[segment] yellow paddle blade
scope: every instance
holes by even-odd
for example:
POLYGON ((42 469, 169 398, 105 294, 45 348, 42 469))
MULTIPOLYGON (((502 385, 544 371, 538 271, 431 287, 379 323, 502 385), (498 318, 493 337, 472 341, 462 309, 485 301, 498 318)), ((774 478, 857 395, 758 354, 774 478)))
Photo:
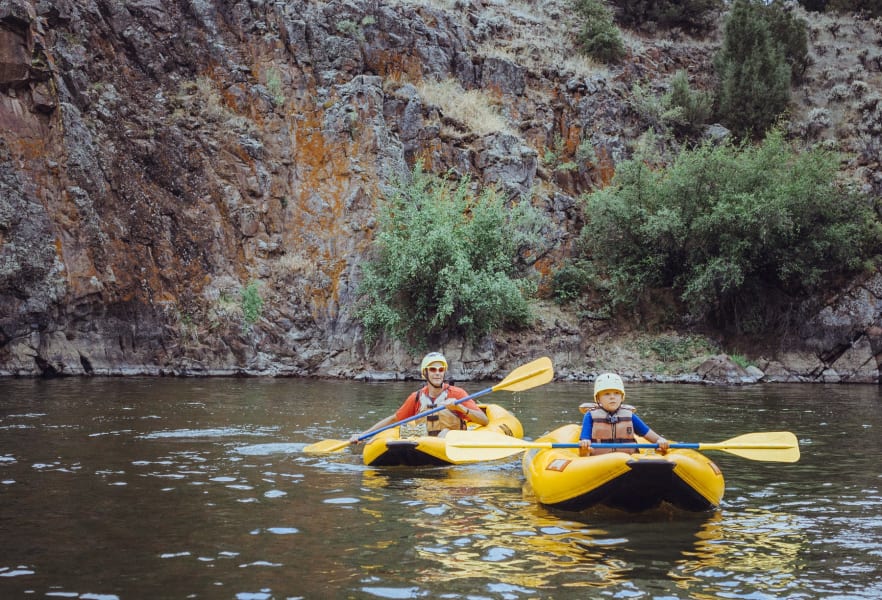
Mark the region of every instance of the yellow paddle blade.
POLYGON ((773 462, 796 462, 800 459, 799 441, 793 433, 784 431, 776 432, 762 432, 745 434, 720 443, 699 443, 698 450, 721 450, 751 460, 773 462))
MULTIPOLYGON (((536 442, 529 442, 496 432, 477 430, 451 430, 445 435, 446 453, 449 459, 456 461, 490 461, 509 457, 519 453, 530 447, 535 447, 536 442)), ((545 443, 539 445, 544 447, 545 443)))
POLYGON ((322 440, 322 441, 311 444, 303 448, 304 453, 325 453, 338 452, 343 450, 350 445, 349 441, 337 440, 322 440))
POLYGON ((547 357, 542 357, 518 368, 513 371, 504 379, 500 383, 493 386, 492 391, 504 390, 513 392, 526 390, 550 382, 553 378, 554 372, 551 360, 547 357))

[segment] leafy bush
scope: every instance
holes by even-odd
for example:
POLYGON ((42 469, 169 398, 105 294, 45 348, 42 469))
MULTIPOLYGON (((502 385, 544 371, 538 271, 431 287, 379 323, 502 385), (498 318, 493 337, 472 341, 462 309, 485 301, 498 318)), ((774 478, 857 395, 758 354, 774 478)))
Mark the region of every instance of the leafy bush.
POLYGON ((611 11, 604 4, 601 0, 573 0, 573 6, 578 16, 582 21, 582 25, 576 37, 581 51, 586 55, 601 62, 612 63, 620 61, 626 54, 624 44, 620 32, 614 23, 611 11))
POLYGON ((636 83, 631 89, 631 106, 639 114, 646 125, 666 137, 673 132, 688 136, 698 133, 704 125, 708 123, 713 112, 713 94, 709 92, 692 90, 685 71, 679 70, 672 79, 669 90, 660 97, 636 83))
POLYGON ((686 133, 695 133, 704 125, 708 123, 713 111, 713 95, 709 92, 692 90, 689 84, 687 73, 680 69, 675 75, 672 80, 670 89, 663 98, 663 103, 670 108, 677 111, 673 121, 676 127, 686 133))
POLYGON ((650 89, 639 83, 635 83, 632 87, 629 99, 630 106, 640 117, 644 124, 650 129, 666 134, 674 120, 680 117, 680 112, 672 108, 665 103, 663 97, 659 97, 650 89))
POLYGON ((259 291, 257 282, 250 282, 241 292, 241 306, 244 319, 247 324, 252 325, 259 319, 262 313, 263 305, 263 301, 259 291))
POLYGON ((761 137, 786 108, 789 101, 791 71, 782 48, 775 40, 763 0, 735 0, 725 24, 723 44, 715 59, 715 65, 720 82, 718 111, 721 121, 741 137, 761 137))
POLYGON ((559 304, 565 304, 576 300, 582 296, 585 290, 591 286, 593 280, 591 264, 587 261, 577 259, 568 261, 561 267, 553 272, 551 286, 551 297, 559 304))
POLYGON ((706 145, 682 153, 667 171, 649 169, 639 156, 620 165, 612 186, 587 196, 587 213, 591 218, 582 233, 582 241, 610 280, 613 303, 635 305, 654 288, 672 288, 696 318, 706 319, 717 326, 741 332, 755 332, 783 321, 789 303, 819 291, 831 277, 860 271, 865 261, 880 251, 880 227, 871 202, 836 183, 837 156, 821 149, 797 154, 776 129, 759 146, 706 145))
POLYGON ((706 339, 700 337, 671 335, 661 335, 645 341, 637 342, 643 356, 653 356, 664 363, 683 363, 700 357, 704 357, 713 350, 706 339))
POLYGON ((444 335, 460 335, 472 340, 498 328, 525 326, 532 320, 529 298, 537 286, 525 276, 529 263, 549 250, 541 231, 548 226, 547 218, 526 202, 510 206, 490 188, 476 197, 469 192, 470 180, 464 179, 455 186, 424 173, 418 164, 408 184, 398 183, 392 195, 380 202, 379 228, 375 240, 375 257, 364 265, 357 315, 365 327, 367 342, 372 343, 382 332, 420 348, 444 335))
POLYGON ((652 29, 656 26, 664 28, 679 27, 693 34, 706 33, 713 25, 715 14, 721 10, 724 5, 723 0, 611 0, 617 8, 616 19, 623 26, 644 29, 652 29))

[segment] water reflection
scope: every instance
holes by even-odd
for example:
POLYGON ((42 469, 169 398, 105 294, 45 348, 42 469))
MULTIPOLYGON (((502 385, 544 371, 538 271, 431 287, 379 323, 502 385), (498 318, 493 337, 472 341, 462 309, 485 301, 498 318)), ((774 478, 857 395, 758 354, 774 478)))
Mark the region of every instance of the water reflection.
POLYGON ((523 482, 516 463, 503 468, 440 468, 433 471, 366 471, 363 478, 364 487, 376 494, 370 497, 381 502, 391 490, 408 490, 407 499, 402 501, 401 519, 415 531, 413 545, 415 558, 428 563, 420 568, 420 582, 427 584, 442 584, 453 571, 459 576, 485 580, 490 572, 497 582, 528 595, 553 589, 564 574, 570 588, 614 588, 638 575, 642 578, 667 577, 671 566, 687 556, 697 555, 702 532, 714 515, 661 510, 637 516, 603 509, 578 514, 547 511, 523 494, 523 482), (659 520, 669 525, 661 536, 658 531, 659 520))
POLYGON ((731 594, 735 595, 750 594, 757 584, 771 593, 788 595, 800 589, 801 555, 808 541, 802 531, 805 524, 788 513, 759 510, 750 510, 737 515, 729 515, 724 519, 719 513, 702 527, 693 551, 683 552, 686 558, 680 560, 671 574, 681 589, 688 590, 700 586, 711 598, 731 594), (733 585, 737 580, 742 585, 733 585))
POLYGON ((383 499, 390 491, 407 489, 408 494, 400 499, 400 518, 413 532, 414 561, 421 563, 418 576, 423 585, 447 582, 452 572, 458 577, 485 579, 490 572, 499 585, 532 591, 548 582, 547 578, 529 567, 524 551, 531 537, 536 535, 533 525, 519 514, 533 507, 519 498, 521 480, 515 467, 505 466, 494 468, 471 466, 425 470, 366 471, 363 479, 364 487, 383 499))

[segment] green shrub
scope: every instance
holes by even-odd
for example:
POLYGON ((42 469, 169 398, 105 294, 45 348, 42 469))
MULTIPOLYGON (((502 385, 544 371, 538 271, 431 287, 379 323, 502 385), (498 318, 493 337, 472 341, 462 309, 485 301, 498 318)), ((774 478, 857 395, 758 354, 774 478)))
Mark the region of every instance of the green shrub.
POLYGON ((374 257, 364 265, 357 316, 364 325, 367 343, 372 343, 382 332, 419 348, 446 335, 461 335, 467 339, 476 339, 498 328, 525 326, 533 319, 529 299, 535 291, 536 284, 526 277, 528 264, 550 250, 542 233, 548 226, 547 219, 527 202, 509 205, 491 189, 485 189, 478 197, 469 192, 470 180, 464 179, 455 186, 424 173, 418 164, 408 184, 398 183, 393 194, 379 203, 379 227, 374 244, 374 257))
POLYGON ((241 306, 244 319, 247 324, 252 325, 259 319, 262 313, 263 305, 263 301, 259 291, 257 282, 250 282, 241 292, 241 306))
POLYGON ((667 138, 674 134, 688 137, 697 135, 709 121, 713 111, 713 93, 691 89, 686 72, 681 70, 673 76, 669 89, 661 96, 657 96, 650 90, 637 83, 632 86, 630 97, 630 105, 641 118, 645 126, 658 134, 663 138, 667 138))
POLYGON ((871 17, 882 17, 882 4, 877 0, 830 0, 825 4, 828 10, 845 14, 852 13, 856 14, 861 13, 871 17))
POLYGON ((679 27, 693 34, 698 34, 706 32, 713 26, 715 16, 724 6, 723 0, 612 0, 612 4, 617 8, 615 21, 627 27, 650 30, 656 27, 668 28, 679 27))
POLYGON ((560 134, 555 134, 554 139, 554 147, 545 149, 542 156, 542 163, 555 171, 561 171, 565 172, 578 170, 579 165, 572 161, 564 161, 563 158, 565 151, 565 144, 564 140, 560 134))
POLYGON ((585 290, 592 286, 593 278, 593 273, 589 262, 577 259, 566 261, 563 266, 552 273, 551 290, 551 297, 559 304, 564 304, 574 301, 583 296, 585 290))
POLYGON ((782 48, 775 40, 763 0, 735 0, 725 24, 723 44, 715 59, 715 67, 721 84, 717 96, 719 104, 718 111, 720 120, 741 138, 761 137, 785 110, 789 101, 791 71, 782 48))
POLYGON ((612 13, 601 0, 573 0, 573 6, 577 15, 582 20, 582 25, 576 37, 582 53, 596 60, 607 63, 615 63, 621 60, 627 53, 620 32, 613 21, 612 13))
POLYGON ((266 77, 266 86, 275 106, 283 106, 286 100, 284 89, 279 72, 275 69, 270 68, 267 72, 266 77))
POLYGON ((663 98, 658 96, 650 89, 636 82, 631 89, 629 99, 630 106, 640 117, 645 126, 666 135, 671 124, 674 119, 679 118, 679 111, 673 111, 663 102, 663 98))
POLYGON ((672 80, 670 89, 663 98, 663 102, 669 109, 676 110, 676 116, 672 119, 676 128, 685 133, 693 134, 699 131, 701 127, 708 123, 713 111, 713 95, 709 92, 691 89, 686 71, 680 70, 675 75, 672 80))
POLYGON ((711 349, 707 341, 700 337, 671 335, 660 335, 638 344, 644 356, 653 356, 664 363, 683 363, 707 355, 711 349))
POLYGON ((591 217, 581 236, 593 259, 610 280, 612 303, 634 306, 654 288, 672 288, 695 317, 737 332, 756 332, 784 322, 791 304, 821 290, 831 278, 859 271, 869 259, 880 252, 880 227, 871 201, 840 185, 836 179, 838 156, 820 149, 797 154, 775 129, 758 146, 706 145, 682 153, 668 170, 651 170, 638 156, 620 165, 612 185, 587 197, 586 214, 591 217))

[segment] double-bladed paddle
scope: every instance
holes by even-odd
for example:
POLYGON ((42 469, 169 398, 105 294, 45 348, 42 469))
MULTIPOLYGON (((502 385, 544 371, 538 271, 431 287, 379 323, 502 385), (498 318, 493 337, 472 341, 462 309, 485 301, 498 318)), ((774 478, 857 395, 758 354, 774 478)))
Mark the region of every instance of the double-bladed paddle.
MULTIPOLYGON (((553 379, 554 372, 551 361, 547 356, 533 361, 514 370, 498 384, 467 396, 454 402, 455 405, 488 394, 492 392, 502 390, 514 392, 527 390, 549 382, 553 379)), ((341 451, 351 444, 348 440, 323 440, 304 447, 304 453, 324 453, 341 451)), ((358 441, 362 441, 383 431, 426 416, 444 410, 447 406, 439 406, 358 436, 358 441)))
MULTIPOLYGON (((505 458, 531 448, 579 448, 579 443, 530 442, 492 431, 449 431, 446 437, 446 451, 449 458, 456 461, 481 461, 505 458)), ((793 433, 781 431, 779 432, 762 432, 745 434, 719 443, 670 443, 669 448, 674 449, 717 450, 727 452, 750 460, 774 462, 797 462, 800 457, 798 440, 793 433)), ((658 448, 658 444, 650 443, 592 443, 592 448, 658 448)))

